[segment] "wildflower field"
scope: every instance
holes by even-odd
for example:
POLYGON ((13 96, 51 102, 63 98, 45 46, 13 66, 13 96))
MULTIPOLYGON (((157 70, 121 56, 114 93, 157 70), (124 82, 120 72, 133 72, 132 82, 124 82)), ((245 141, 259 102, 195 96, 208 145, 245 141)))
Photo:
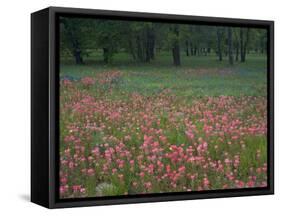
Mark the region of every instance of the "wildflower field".
POLYGON ((60 73, 60 198, 69 198, 107 196, 152 193, 175 192, 260 187, 267 187, 267 126, 266 59, 261 56, 248 56, 247 62, 228 67, 227 63, 216 64, 215 56, 211 62, 209 57, 192 57, 180 67, 165 65, 165 56, 162 63, 155 61, 154 65, 121 63, 104 66, 95 62, 79 66, 68 63, 61 64, 60 73))

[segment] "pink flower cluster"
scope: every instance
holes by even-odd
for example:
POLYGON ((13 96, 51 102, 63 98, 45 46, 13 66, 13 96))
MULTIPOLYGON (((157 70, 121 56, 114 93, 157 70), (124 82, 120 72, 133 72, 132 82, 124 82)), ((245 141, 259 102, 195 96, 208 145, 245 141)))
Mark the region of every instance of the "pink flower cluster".
MULTIPOLYGON (((110 93, 101 90, 98 95, 93 95, 89 92, 83 90, 79 83, 72 83, 72 88, 69 88, 70 83, 62 82, 61 87, 61 101, 60 186, 60 196, 64 198, 94 196, 100 195, 100 185, 107 184, 109 189, 105 190, 104 195, 114 195, 206 190, 254 187, 267 187, 266 145, 267 125, 266 99, 262 97, 234 97, 230 96, 210 97, 195 99, 189 104, 182 100, 180 101, 164 92, 152 97, 147 97, 136 93, 130 94, 127 100, 107 100, 106 96, 110 93)), ((118 72, 104 74, 105 78, 98 77, 103 82, 111 82, 122 74, 118 72)), ((80 81, 84 85, 92 85, 93 79, 85 77, 80 81)))
POLYGON ((84 77, 81 79, 81 83, 86 87, 89 87, 93 85, 95 82, 95 80, 91 77, 84 77))

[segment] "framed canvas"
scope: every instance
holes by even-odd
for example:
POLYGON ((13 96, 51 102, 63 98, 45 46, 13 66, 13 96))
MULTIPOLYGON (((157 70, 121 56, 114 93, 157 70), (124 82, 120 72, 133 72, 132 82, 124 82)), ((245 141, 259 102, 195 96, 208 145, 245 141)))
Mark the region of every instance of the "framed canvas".
POLYGON ((273 116, 274 22, 270 21, 143 13, 51 7, 31 14, 31 101, 31 201, 40 205, 51 208, 164 201, 274 194, 273 116))

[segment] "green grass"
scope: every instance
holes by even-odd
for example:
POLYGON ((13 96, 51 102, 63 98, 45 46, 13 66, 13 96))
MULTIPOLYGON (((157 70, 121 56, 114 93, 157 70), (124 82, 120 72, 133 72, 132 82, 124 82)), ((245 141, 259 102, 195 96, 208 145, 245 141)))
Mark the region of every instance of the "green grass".
MULTIPOLYGON (((185 177, 180 178, 179 186, 185 185, 196 191, 201 184, 206 174, 211 182, 211 189, 221 189, 225 183, 231 183, 226 187, 235 188, 236 183, 227 179, 226 175, 233 171, 237 172, 236 178, 246 183, 252 175, 256 176, 259 183, 266 180, 265 173, 259 174, 256 170, 262 167, 267 160, 266 134, 244 134, 237 140, 233 138, 232 129, 219 136, 214 129, 211 136, 204 131, 204 124, 215 127, 216 123, 226 126, 232 126, 235 119, 245 123, 239 127, 239 131, 245 127, 249 127, 253 124, 261 125, 266 119, 265 114, 266 106, 260 106, 266 103, 266 56, 248 55, 245 63, 235 62, 234 66, 229 65, 227 59, 222 62, 217 61, 216 56, 187 57, 182 54, 182 67, 173 67, 169 53, 164 53, 152 62, 148 63, 140 63, 134 62, 123 53, 116 55, 113 62, 108 65, 103 64, 101 53, 93 53, 91 57, 85 59, 85 65, 75 65, 72 59, 63 59, 60 68, 60 75, 81 78, 87 76, 100 79, 107 76, 98 74, 111 71, 119 71, 123 74, 112 82, 104 83, 95 82, 95 84, 88 86, 80 82, 74 82, 69 86, 62 84, 61 92, 63 109, 60 116, 61 141, 60 148, 63 157, 66 148, 70 147, 72 155, 76 154, 75 147, 72 142, 65 142, 64 138, 70 135, 69 125, 75 124, 80 131, 74 134, 80 139, 86 149, 82 153, 87 159, 94 147, 98 147, 102 153, 109 148, 102 145, 105 141, 110 147, 117 146, 120 140, 125 143, 126 147, 131 153, 133 160, 143 155, 142 166, 147 166, 151 161, 140 147, 146 134, 152 136, 154 141, 160 142, 164 153, 171 153, 171 145, 181 146, 185 149, 192 145, 196 153, 200 137, 208 143, 208 151, 204 153, 207 166, 210 158, 214 163, 220 161, 223 165, 225 159, 233 159, 238 155, 240 159, 239 167, 225 166, 222 171, 207 170, 200 164, 184 163, 188 174, 199 173, 197 179, 193 181, 185 177), (109 112, 94 112, 90 114, 86 111, 76 112, 67 108, 89 95, 104 105, 100 110, 104 109, 109 112), (220 108, 218 100, 208 105, 206 96, 216 97, 221 95, 238 97, 227 97, 230 104, 220 108), (194 140, 186 136, 186 130, 190 128, 186 123, 187 119, 193 123, 196 129, 194 140), (86 126, 90 123, 101 124, 105 127, 100 131, 92 131, 89 135, 86 126), (119 120, 110 119, 110 115, 119 108, 127 108, 119 120), (210 123, 198 121, 209 117, 203 117, 207 111, 219 117, 210 123), (219 121, 224 113, 229 117, 227 124, 219 121), (132 93, 137 93, 145 96, 140 103, 132 93), (167 141, 159 141, 159 134, 160 128, 167 141), (194 106, 199 112, 185 111, 185 109, 194 106), (155 129, 149 132, 142 131, 141 127, 155 129), (149 121, 145 120, 142 113, 149 115, 149 121), (131 137, 128 141, 124 139, 127 135, 131 137), (113 136, 117 141, 107 139, 113 136), (196 102, 201 102, 198 109, 196 102), (243 96, 260 96, 256 98, 243 96), (76 98, 76 91, 80 96, 76 98), (248 103, 241 103, 244 99, 248 103), (261 156, 256 156, 259 151, 261 156), (137 104, 136 108, 133 104, 137 104)), ((146 191, 143 183, 150 181, 153 185, 153 192, 173 191, 184 190, 181 188, 174 189, 168 180, 157 182, 154 177, 146 173, 142 180, 138 174, 141 170, 140 165, 136 163, 132 172, 128 161, 115 173, 103 171, 103 166, 107 161, 102 156, 94 165, 81 162, 79 166, 69 171, 65 165, 64 172, 70 175, 69 185, 83 185, 87 190, 87 196, 92 197, 142 193, 146 191), (87 177, 81 173, 81 169, 94 167, 96 174, 87 177), (135 189, 131 182, 136 182, 140 185, 135 189), (118 174, 122 174, 124 181, 120 179, 118 174)), ((162 154, 157 158, 167 165, 171 165, 172 170, 177 170, 181 164, 173 162, 162 154)), ((109 168, 117 168, 116 160, 113 160, 109 168)), ((64 157, 69 160, 69 155, 64 157)), ((122 157, 116 153, 116 157, 122 157)))
POLYGON ((60 70, 60 76, 68 75, 79 78, 85 76, 91 76, 95 77, 98 73, 115 70, 121 71, 124 74, 122 82, 120 82, 116 91, 129 93, 136 92, 147 95, 156 94, 165 89, 171 89, 174 94, 188 98, 190 97, 215 96, 223 95, 234 96, 246 95, 251 96, 265 96, 266 92, 266 56, 249 54, 245 63, 236 62, 233 66, 228 65, 227 57, 220 63, 215 55, 206 56, 186 57, 183 52, 181 58, 183 64, 179 67, 172 66, 172 60, 169 53, 163 53, 150 63, 141 63, 135 62, 123 53, 114 56, 114 60, 110 65, 105 65, 102 61, 102 55, 96 53, 85 60, 85 65, 75 65, 72 59, 64 58, 61 63, 60 70))

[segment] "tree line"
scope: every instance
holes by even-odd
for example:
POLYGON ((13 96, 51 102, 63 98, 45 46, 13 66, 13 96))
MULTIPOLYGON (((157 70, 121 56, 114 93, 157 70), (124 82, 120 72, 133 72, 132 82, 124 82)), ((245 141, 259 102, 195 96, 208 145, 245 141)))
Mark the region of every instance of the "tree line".
POLYGON ((166 51, 170 53, 175 66, 181 66, 181 53, 184 52, 186 56, 207 56, 214 53, 217 57, 218 61, 222 61, 225 57, 231 65, 236 61, 245 62, 247 58, 247 54, 251 52, 265 54, 267 49, 267 33, 265 29, 238 27, 210 26, 202 25, 180 24, 131 21, 126 21, 99 19, 73 18, 60 18, 60 50, 62 54, 72 56, 76 64, 84 64, 84 58, 89 55, 95 49, 102 50, 104 63, 108 64, 114 59, 114 55, 120 52, 125 52, 131 55, 134 61, 143 62, 150 62, 162 51, 166 51))

